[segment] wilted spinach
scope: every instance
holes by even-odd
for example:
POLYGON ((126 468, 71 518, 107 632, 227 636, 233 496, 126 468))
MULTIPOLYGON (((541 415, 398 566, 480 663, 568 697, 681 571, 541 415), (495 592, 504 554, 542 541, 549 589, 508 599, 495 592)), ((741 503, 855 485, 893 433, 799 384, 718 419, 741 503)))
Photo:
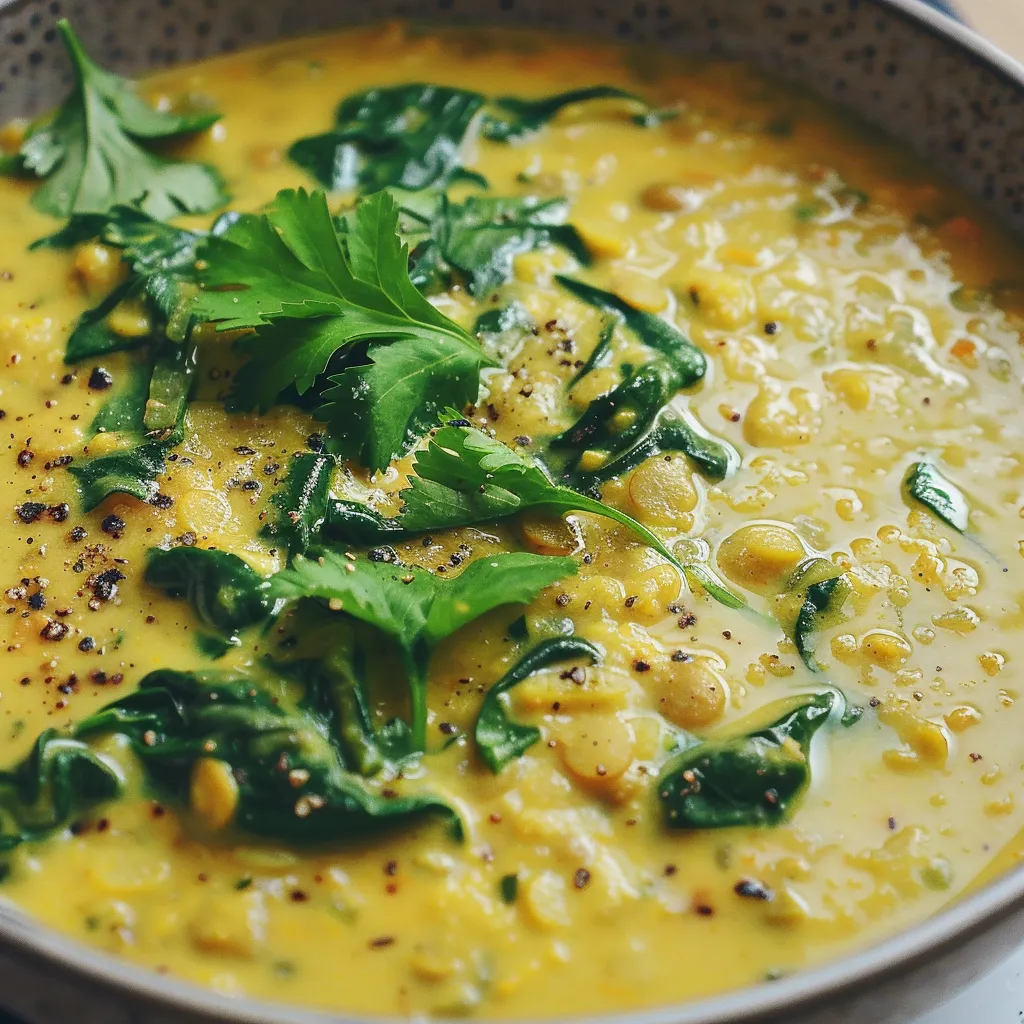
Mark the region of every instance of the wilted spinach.
POLYGON ((776 717, 768 726, 743 734, 702 740, 673 758, 663 771, 657 788, 667 826, 674 829, 703 829, 745 826, 774 826, 787 821, 810 782, 810 751, 812 737, 826 723, 838 699, 833 692, 782 701, 786 708, 766 711, 776 717))
POLYGON ((585 639, 574 637, 557 637, 545 640, 528 652, 486 692, 475 726, 474 737, 480 757, 494 773, 498 773, 510 762, 519 756, 540 739, 540 730, 534 726, 518 724, 509 718, 505 694, 516 685, 543 668, 556 663, 572 659, 585 658, 591 663, 599 662, 601 655, 599 649, 585 639))
POLYGON ((915 462, 909 469, 904 481, 904 489, 907 496, 931 511, 940 519, 959 533, 966 533, 969 525, 970 505, 964 494, 931 463, 925 462, 915 462))
POLYGON ((380 833, 392 826, 412 822, 427 814, 436 814, 458 827, 458 816, 445 802, 431 795, 392 795, 369 787, 360 777, 349 772, 329 722, 310 707, 290 707, 252 679, 219 673, 195 673, 161 670, 144 676, 137 692, 120 699, 79 724, 75 735, 82 737, 114 732, 127 736, 152 785, 178 802, 187 802, 196 765, 207 758, 222 762, 230 771, 238 794, 230 824, 245 833, 300 844, 347 840, 380 833))

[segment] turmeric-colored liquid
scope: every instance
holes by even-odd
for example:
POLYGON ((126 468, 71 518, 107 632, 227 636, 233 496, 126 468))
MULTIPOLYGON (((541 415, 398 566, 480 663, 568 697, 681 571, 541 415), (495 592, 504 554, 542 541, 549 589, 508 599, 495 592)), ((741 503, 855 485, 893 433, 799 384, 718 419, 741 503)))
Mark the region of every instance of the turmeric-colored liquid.
MULTIPOLYGON (((644 463, 602 493, 674 544, 707 545, 719 572, 757 608, 782 570, 816 552, 853 571, 855 616, 818 638, 824 675, 867 711, 854 728, 830 730, 816 747, 811 788, 787 826, 690 833, 668 831, 653 792, 672 726, 709 735, 776 699, 820 687, 775 625, 688 592, 676 570, 608 520, 576 517, 592 562, 525 610, 534 632, 555 631, 563 617, 608 654, 581 682, 549 669, 515 689, 516 718, 539 725, 544 739, 499 776, 482 767, 467 739, 484 691, 508 667, 507 608, 460 632, 436 655, 430 693, 431 747, 455 733, 463 738, 423 760, 417 783, 455 803, 468 828, 463 844, 429 823, 378 841, 310 853, 214 833, 140 788, 45 843, 19 849, 0 893, 38 919, 85 942, 220 991, 358 1012, 526 1017, 640 1008, 729 990, 839 956, 918 922, 961 894, 1024 827, 1017 649, 1024 634, 1021 354, 1020 252, 967 199, 902 151, 809 97, 734 65, 653 58, 583 43, 481 33, 422 34, 386 27, 288 43, 171 72, 146 83, 150 98, 201 93, 225 113, 221 122, 182 152, 222 169, 239 210, 256 210, 282 188, 311 184, 283 154, 294 139, 328 129, 338 100, 370 85, 432 81, 498 94, 541 95, 589 84, 621 85, 681 114, 656 130, 641 130, 613 104, 566 112, 539 134, 511 147, 479 140, 466 160, 500 194, 564 195, 595 261, 591 279, 638 307, 671 319, 708 355, 712 370, 688 404, 702 426, 740 451, 742 466, 721 484, 710 484, 681 457, 644 463), (901 499, 900 480, 920 452, 940 462, 974 506, 969 538, 901 499), (755 878, 773 897, 753 900, 736 889, 755 878), (517 899, 503 900, 499 881, 517 874, 517 899), (838 178, 858 194, 833 204, 838 178)), ((258 417, 226 414, 220 402, 232 357, 207 357, 181 453, 159 485, 174 501, 166 510, 115 497, 91 514, 79 513, 72 479, 53 460, 109 443, 86 432, 105 393, 89 385, 94 363, 65 367, 62 351, 75 319, 116 281, 118 255, 91 242, 69 253, 26 248, 55 225, 28 206, 31 184, 0 179, 5 246, 0 262, 0 404, 9 445, 0 478, 8 518, 0 554, 5 670, 0 686, 1 759, 14 763, 44 728, 72 723, 134 686, 152 668, 207 666, 189 610, 141 581, 146 549, 182 537, 239 554, 263 573, 281 567, 258 528, 275 480, 317 424, 294 409, 258 417), (12 510, 26 500, 70 504, 69 518, 22 523, 12 510), (126 575, 110 600, 94 600, 86 579, 115 565, 126 575), (118 538, 99 528, 111 512, 128 524, 118 538), (43 636, 51 619, 69 627, 62 639, 43 636)), ((513 291, 543 329, 486 377, 488 391, 475 415, 506 440, 561 430, 618 377, 596 372, 566 396, 566 385, 597 342, 602 318, 552 282, 573 260, 561 249, 518 256, 513 291)), ((577 543, 563 524, 532 518, 398 546, 402 558, 435 570, 466 544, 473 556, 510 546, 565 554, 577 543)), ((388 508, 402 475, 370 478, 356 468, 335 490, 388 508)), ((462 290, 440 300, 448 315, 470 326, 479 308, 462 290)), ((133 359, 122 353, 102 360, 117 384, 133 359)), ((248 646, 218 664, 244 669, 254 655, 248 646)), ((105 748, 134 777, 130 754, 111 740, 105 748)))

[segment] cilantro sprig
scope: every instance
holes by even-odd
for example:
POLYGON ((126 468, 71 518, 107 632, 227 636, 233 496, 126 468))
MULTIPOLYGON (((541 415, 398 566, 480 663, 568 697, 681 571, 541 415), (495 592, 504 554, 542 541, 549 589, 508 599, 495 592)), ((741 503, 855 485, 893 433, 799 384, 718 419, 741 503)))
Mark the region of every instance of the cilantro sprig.
POLYGON ((203 111, 175 114, 153 109, 136 94, 134 84, 99 67, 88 57, 68 22, 62 19, 56 24, 71 61, 75 84, 70 94, 52 115, 31 127, 17 154, 6 169, 45 180, 32 197, 32 204, 40 211, 59 218, 84 213, 102 213, 119 204, 137 204, 153 217, 164 219, 184 212, 203 213, 221 206, 228 197, 222 177, 214 167, 199 163, 167 160, 149 151, 143 144, 205 130, 220 118, 217 112, 203 111))
POLYGON ((433 306, 409 280, 408 251, 398 233, 398 206, 386 191, 363 200, 348 217, 344 236, 338 234, 323 192, 282 191, 265 214, 241 216, 221 237, 210 237, 203 251, 202 290, 191 309, 198 319, 217 322, 219 330, 253 330, 238 343, 249 359, 236 376, 231 403, 237 408, 269 409, 287 388, 305 395, 330 366, 333 371, 318 417, 329 423, 340 454, 359 458, 370 469, 382 469, 411 446, 447 405, 465 406, 478 398, 480 369, 489 362, 475 338, 433 306))
POLYGON ((422 569, 361 560, 354 561, 340 553, 324 549, 315 559, 297 555, 291 568, 271 578, 269 598, 291 602, 312 598, 328 600, 332 607, 374 627, 395 638, 407 670, 410 700, 411 742, 415 750, 425 750, 427 718, 427 677, 432 653, 441 641, 487 612, 504 605, 529 603, 546 587, 578 572, 575 559, 519 553, 501 554, 473 561, 458 577, 444 578, 422 569))

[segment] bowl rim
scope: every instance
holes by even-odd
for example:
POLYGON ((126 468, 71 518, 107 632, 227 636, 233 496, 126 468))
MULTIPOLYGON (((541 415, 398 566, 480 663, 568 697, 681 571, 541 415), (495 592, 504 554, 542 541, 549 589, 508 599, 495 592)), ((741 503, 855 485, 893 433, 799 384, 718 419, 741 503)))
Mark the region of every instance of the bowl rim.
MULTIPOLYGON (((560 1017, 562 1024, 751 1024, 775 1014, 811 1010, 843 992, 896 978, 995 927, 1024 907, 1024 867, 1022 863, 918 924, 865 949, 824 964, 796 972, 781 979, 683 1003, 638 1010, 560 1017)), ((155 1002, 163 1011, 177 1011, 242 1024, 397 1024, 410 1018, 355 1014, 220 994, 195 983, 167 975, 85 945, 38 922, 10 902, 0 899, 0 958, 6 946, 41 965, 58 964, 80 979, 102 988, 118 990, 135 999, 155 1002)), ((946 41, 991 70, 1024 95, 1024 65, 966 25, 920 0, 869 0, 876 5, 946 41)), ((0 0, 0 16, 23 5, 29 0, 0 0)), ((550 1018, 518 1022, 521 1024, 550 1024, 550 1018)), ((490 1024, 487 1018, 477 1018, 480 1024, 490 1024)))

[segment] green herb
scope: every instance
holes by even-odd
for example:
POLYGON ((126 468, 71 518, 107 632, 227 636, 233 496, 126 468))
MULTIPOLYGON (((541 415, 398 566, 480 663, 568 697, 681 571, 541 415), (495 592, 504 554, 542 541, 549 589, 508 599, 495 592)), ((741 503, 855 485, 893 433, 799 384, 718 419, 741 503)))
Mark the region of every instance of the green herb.
POLYGON ((538 462, 474 428, 448 425, 433 434, 426 448, 416 453, 413 477, 399 495, 404 504, 399 521, 405 529, 414 532, 468 525, 508 517, 529 509, 552 514, 580 511, 610 519, 624 526, 678 567, 682 567, 665 545, 654 533, 627 514, 567 487, 553 483, 538 462))
MULTIPOLYGON (((185 342, 191 319, 189 305, 195 291, 194 286, 196 254, 206 235, 170 226, 132 207, 116 206, 104 214, 81 214, 73 216, 61 231, 35 242, 31 248, 48 247, 65 248, 95 237, 104 244, 122 250, 121 260, 130 267, 130 275, 96 306, 86 311, 79 319, 68 339, 64 361, 70 363, 110 352, 137 347, 153 336, 162 336, 177 342, 185 342), (152 325, 149 334, 137 336, 119 334, 108 326, 107 318, 123 301, 142 299, 149 313, 152 325)), ((221 218, 215 232, 222 230, 227 218, 221 218)))
MULTIPOLYGON (((705 477, 714 482, 722 481, 739 463, 739 454, 730 445, 709 435, 689 412, 669 406, 660 411, 646 433, 632 445, 597 469, 586 472, 576 470, 572 475, 573 485, 588 493, 607 481, 625 474, 653 456, 674 452, 684 453, 705 477)), ((622 436, 610 435, 601 427, 597 432, 607 447, 618 447, 622 436)), ((602 444, 592 436, 589 440, 602 444)))
MULTIPOLYGON (((592 479, 586 479, 579 468, 584 452, 591 449, 605 452, 613 464, 615 456, 627 452, 646 437, 654 448, 660 443, 652 429, 658 416, 676 393, 699 382, 707 371, 706 357, 675 326, 652 314, 633 308, 614 295, 569 277, 557 276, 558 282, 580 300, 605 312, 655 352, 654 356, 641 366, 629 369, 624 380, 606 394, 592 401, 578 421, 549 442, 552 449, 571 450, 574 454, 565 475, 576 486, 590 490, 598 482, 634 466, 645 457, 641 448, 632 464, 627 457, 622 469, 613 469, 592 479), (622 413, 631 413, 626 426, 622 426, 622 413)), ((661 427, 662 439, 705 458, 712 472, 727 471, 732 457, 726 449, 677 417, 661 427)))
POLYGON ((172 342, 167 342, 158 348, 153 364, 143 422, 146 433, 172 431, 184 420, 189 396, 197 367, 197 356, 195 344, 189 343, 179 344, 172 342))
POLYGON ((843 574, 832 578, 816 582, 807 587, 806 594, 794 630, 794 641, 801 656, 807 666, 816 672, 822 670, 814 654, 812 638, 822 629, 838 621, 842 608, 852 589, 847 576, 843 574))
POLYGON ((564 247, 584 266, 591 264, 589 254, 576 229, 566 223, 569 203, 559 198, 541 201, 534 197, 470 197, 462 203, 452 203, 444 196, 440 196, 435 210, 426 215, 423 226, 427 236, 417 243, 411 254, 411 280, 421 289, 450 286, 453 270, 468 278, 470 293, 476 296, 485 295, 512 279, 514 258, 519 254, 553 245, 564 247))
POLYGON ((325 535, 347 544, 375 544, 404 537, 410 532, 402 526, 400 517, 385 517, 362 503, 340 500, 333 500, 328 503, 326 517, 322 528, 325 535))
POLYGON ((534 726, 518 724, 508 717, 506 692, 536 672, 552 664, 578 658, 585 658, 592 663, 600 661, 601 653, 594 645, 583 639, 574 637, 558 637, 545 640, 526 654, 486 692, 475 726, 474 737, 480 757, 494 773, 498 773, 510 762, 521 755, 541 737, 540 730, 534 726))
POLYGON ((516 902, 518 895, 518 876, 514 873, 503 876, 500 880, 498 888, 500 897, 504 903, 510 905, 516 902))
POLYGON ((810 781, 810 743, 816 731, 826 722, 837 700, 835 693, 827 692, 812 696, 786 700, 782 711, 774 704, 765 711, 775 719, 769 726, 740 735, 706 739, 683 751, 665 766, 657 791, 664 808, 666 825, 675 829, 773 826, 786 822, 810 781))
POLYGON ((83 511, 89 512, 114 493, 130 495, 142 501, 149 501, 158 491, 156 480, 165 470, 165 458, 170 449, 180 442, 180 434, 163 440, 149 440, 119 451, 77 462, 68 467, 70 473, 75 477, 83 511))
POLYGON ((53 729, 47 729, 39 735, 30 753, 13 769, 0 772, 0 852, 8 851, 23 842, 36 841, 69 824, 75 814, 116 796, 121 792, 122 780, 118 772, 84 743, 62 735, 53 729))
POLYGON ((969 527, 970 506, 965 495, 932 464, 925 462, 917 462, 912 464, 904 480, 904 489, 907 496, 931 511, 944 522, 958 532, 965 533, 969 527))
POLYGON ((220 237, 210 238, 204 251, 203 290, 193 307, 197 317, 218 322, 220 330, 257 329, 239 343, 251 358, 236 375, 233 399, 235 407, 268 409, 290 385, 304 395, 335 358, 342 358, 343 371, 334 377, 318 416, 329 423, 338 449, 348 457, 359 457, 368 468, 381 469, 407 449, 447 405, 463 406, 477 399, 480 371, 487 359, 474 338, 430 304, 408 279, 408 253, 398 237, 398 208, 386 191, 363 200, 349 219, 344 248, 335 230, 323 192, 282 191, 267 214, 241 217, 220 237))
POLYGON ((331 476, 336 464, 333 456, 305 451, 293 456, 289 464, 287 474, 281 485, 271 498, 271 503, 278 513, 264 528, 265 535, 280 540, 291 554, 304 553, 311 545, 325 523, 328 511, 331 476))
POLYGON ((490 610, 508 604, 528 603, 545 587, 577 572, 576 560, 518 553, 497 555, 473 562, 456 578, 443 578, 421 569, 352 559, 327 549, 315 559, 297 556, 291 568, 273 577, 270 590, 271 598, 292 601, 313 597, 340 603, 343 613, 374 626, 394 638, 402 654, 407 672, 410 696, 412 740, 417 750, 424 750, 426 738, 426 680, 432 651, 441 640, 490 610))
POLYGON ((230 552, 182 546, 166 550, 155 548, 149 550, 144 581, 164 590, 172 597, 184 597, 202 622, 221 634, 233 637, 241 630, 265 619, 270 612, 271 604, 267 596, 267 582, 244 561, 230 552))
POLYGON ((296 141, 288 151, 289 158, 331 192, 360 189, 368 194, 390 186, 413 190, 446 185, 461 176, 461 147, 472 120, 485 102, 481 94, 455 88, 425 84, 410 84, 366 90, 344 99, 337 110, 335 127, 330 132, 296 141))
POLYGON ((412 822, 427 814, 437 814, 457 826, 457 815, 446 803, 430 795, 389 796, 371 788, 347 769, 329 723, 309 708, 291 708, 252 679, 213 672, 192 673, 160 669, 142 678, 138 690, 79 723, 77 737, 114 733, 127 736, 152 785, 161 793, 177 799, 187 792, 197 760, 211 758, 225 762, 237 782, 237 803, 230 824, 241 832, 301 844, 348 840, 381 833, 394 825, 412 822))
POLYGON ((100 68, 87 57, 66 19, 56 23, 69 56, 75 78, 74 89, 52 116, 33 125, 19 150, 16 171, 47 180, 34 193, 32 204, 40 211, 60 218, 82 213, 103 213, 115 206, 138 204, 150 215, 162 220, 184 212, 204 212, 220 206, 228 199, 221 176, 213 167, 196 163, 167 161, 138 144, 205 130, 220 116, 216 113, 202 112, 174 115, 153 109, 136 95, 133 84, 100 68))
POLYGON ((144 419, 149 390, 151 369, 148 365, 137 363, 131 367, 126 380, 103 404, 90 424, 88 434, 90 438, 100 433, 117 432, 129 432, 138 430, 144 419))
POLYGON ((481 131, 484 137, 497 142, 517 142, 539 131, 562 110, 570 105, 598 100, 624 100, 631 106, 641 108, 641 125, 652 126, 646 119, 650 111, 649 105, 640 97, 619 88, 607 86, 592 86, 534 99, 528 99, 512 96, 502 96, 491 100, 484 115, 481 131))

